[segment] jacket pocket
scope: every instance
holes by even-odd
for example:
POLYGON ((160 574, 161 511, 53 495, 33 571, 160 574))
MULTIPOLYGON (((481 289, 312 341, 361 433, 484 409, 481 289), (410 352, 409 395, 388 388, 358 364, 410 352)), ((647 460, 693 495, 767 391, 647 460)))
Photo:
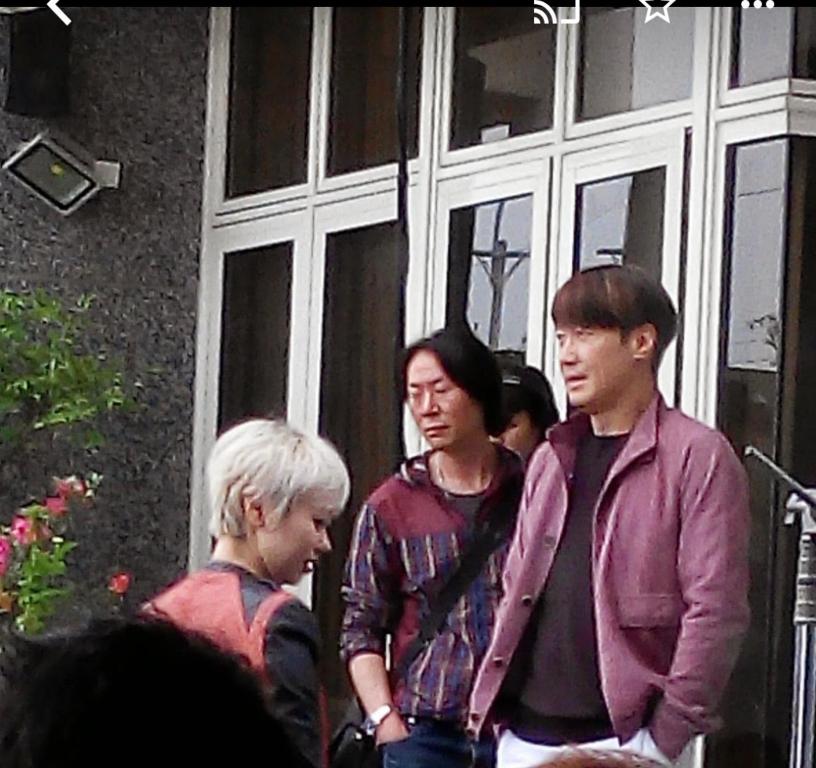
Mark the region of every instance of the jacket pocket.
POLYGON ((628 628, 639 628, 670 627, 679 625, 684 605, 682 600, 678 595, 672 594, 655 593, 651 594, 623 595, 619 598, 620 626, 628 628))

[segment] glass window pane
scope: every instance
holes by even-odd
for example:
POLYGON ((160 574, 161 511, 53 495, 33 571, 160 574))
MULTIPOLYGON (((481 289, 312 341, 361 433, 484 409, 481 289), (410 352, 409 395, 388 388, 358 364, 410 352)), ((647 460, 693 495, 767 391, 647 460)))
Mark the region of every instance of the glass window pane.
POLYGON ((526 195, 451 211, 448 263, 447 318, 449 324, 466 320, 477 336, 492 349, 526 350, 532 213, 532 196, 526 195))
POLYGON ((575 242, 575 267, 580 270, 611 263, 625 262, 639 266, 656 279, 660 281, 662 270, 663 230, 666 170, 662 167, 623 176, 580 185, 576 190, 577 234, 575 242))
POLYGON ((312 26, 312 9, 308 7, 251 8, 241 7, 233 9, 227 168, 227 198, 305 182, 307 177, 309 84, 312 26))
POLYGON ((733 213, 734 221, 731 248, 731 275, 727 359, 727 367, 770 372, 777 371, 780 330, 780 286, 785 235, 785 175, 787 143, 783 140, 737 148, 733 186, 733 213))
POLYGON ((796 32, 794 44, 794 77, 806 79, 816 79, 816 8, 810 7, 799 7, 795 9, 796 27, 796 32))
MULTIPOLYGON (((718 423, 741 456, 745 446, 751 444, 790 467, 778 453, 781 422, 779 404, 782 381, 780 375, 782 302, 786 243, 789 143, 786 139, 735 147, 729 155, 729 194, 723 282, 724 335, 719 378, 718 423)), ((779 505, 771 476, 755 462, 746 462, 750 482, 751 526, 750 552, 751 584, 750 590, 751 624, 722 705, 725 730, 713 738, 709 746, 717 765, 777 766, 777 762, 758 762, 762 743, 769 754, 778 753, 781 766, 787 738, 774 744, 769 683, 780 660, 781 644, 774 650, 769 642, 772 631, 779 636, 780 625, 775 624, 768 606, 787 601, 791 594, 772 594, 778 589, 774 544, 779 532, 776 528, 779 505)), ((792 669, 779 666, 778 672, 785 678, 783 687, 788 689, 792 669)), ((788 620, 784 622, 788 644, 791 639, 788 620)))
POLYGON ((736 10, 734 16, 734 43, 736 50, 731 81, 732 86, 744 86, 790 76, 792 60, 792 46, 794 18, 794 8, 776 8, 742 9, 736 10))
MULTIPOLYGON (((327 237, 321 374, 320 429, 337 447, 348 463, 352 479, 352 495, 346 513, 338 518, 330 528, 334 551, 320 560, 316 574, 316 608, 324 648, 337 648, 342 607, 338 591, 355 516, 367 494, 396 467, 401 455, 400 433, 402 401, 395 379, 398 348, 401 342, 399 272, 401 240, 397 224, 389 223, 331 235, 327 237)), ((348 705, 347 675, 336 653, 324 653, 323 679, 326 683, 332 717, 337 718, 348 705)))
MULTIPOLYGON (((816 398, 812 397, 816 384, 816 302, 816 248, 812 212, 816 203, 816 139, 795 137, 737 146, 729 149, 722 289, 722 335, 718 389, 718 423, 741 456, 745 445, 755 446, 773 458, 806 486, 816 485, 816 398)), ((757 461, 746 461, 751 501, 750 578, 751 624, 721 707, 725 726, 706 738, 706 764, 716 768, 775 768, 788 765, 791 716, 793 657, 792 611, 798 543, 796 527, 783 526, 780 513, 787 493, 757 461)))
POLYGON ((580 68, 577 119, 590 119, 691 97, 694 47, 694 9, 673 5, 670 10, 670 25, 657 18, 645 24, 646 8, 585 8, 580 27, 580 68))
POLYGON ((552 128, 556 35, 556 25, 532 25, 530 7, 457 7, 450 147, 460 148, 552 128))
MULTIPOLYGON (((396 89, 398 46, 398 7, 335 7, 333 17, 331 98, 328 145, 328 175, 334 175, 393 162, 398 159, 398 139, 396 89)), ((422 8, 408 8, 409 39, 408 50, 408 155, 412 158, 417 156, 418 112, 422 30, 422 8)))
POLYGON ((290 296, 292 276, 292 243, 284 243, 225 255, 224 273, 219 398, 219 429, 248 416, 286 415, 290 317, 290 296))

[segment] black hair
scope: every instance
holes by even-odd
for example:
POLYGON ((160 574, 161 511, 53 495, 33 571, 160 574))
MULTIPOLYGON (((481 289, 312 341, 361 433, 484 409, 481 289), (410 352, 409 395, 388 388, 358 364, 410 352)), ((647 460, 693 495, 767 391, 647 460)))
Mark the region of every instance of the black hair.
POLYGON ((0 705, 0 764, 5 768, 77 768, 81 766, 177 764, 220 767, 255 762, 259 750, 274 756, 272 765, 298 765, 295 750, 278 722, 269 714, 258 678, 247 667, 202 637, 182 631, 160 620, 99 620, 85 630, 44 641, 28 642, 28 647, 13 654, 14 668, 4 670, 7 679, 0 705))
POLYGON ((677 311, 663 286, 640 268, 632 265, 606 265, 575 273, 557 292, 552 307, 552 318, 556 326, 571 325, 618 329, 625 335, 642 324, 652 324, 656 330, 657 336, 655 355, 652 362, 655 371, 665 351, 677 332, 677 311))
POLYGON ((551 385, 545 376, 537 368, 504 361, 499 355, 499 360, 502 376, 502 405, 506 424, 518 413, 527 412, 532 423, 543 437, 547 429, 557 423, 560 419, 551 385))
POLYGON ((449 378, 481 406, 485 428, 488 434, 496 436, 503 431, 505 424, 501 407, 501 377, 497 363, 491 351, 465 326, 456 325, 442 329, 412 344, 404 351, 401 359, 400 382, 402 397, 407 396, 407 369, 410 362, 419 351, 427 351, 435 355, 449 378))

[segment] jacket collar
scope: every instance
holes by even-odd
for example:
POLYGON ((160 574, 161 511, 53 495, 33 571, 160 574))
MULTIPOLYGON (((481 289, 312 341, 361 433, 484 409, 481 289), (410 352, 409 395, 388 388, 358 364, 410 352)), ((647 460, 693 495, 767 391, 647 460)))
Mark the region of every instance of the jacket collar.
MULTIPOLYGON (((668 409, 661 394, 656 391, 649 405, 636 422, 626 443, 610 469, 609 478, 618 474, 643 457, 654 453, 659 441, 659 426, 662 416, 668 409)), ((548 431, 548 439, 567 477, 571 477, 578 447, 583 438, 591 431, 591 422, 589 416, 581 412, 576 412, 566 421, 556 425, 548 431)))
POLYGON ((204 567, 204 570, 227 573, 234 573, 243 579, 247 579, 266 584, 276 590, 281 588, 278 583, 270 579, 260 577, 256 575, 248 569, 238 564, 222 560, 211 559, 204 567))
MULTIPOLYGON (((512 516, 515 513, 524 479, 524 465, 517 454, 496 442, 495 447, 497 451, 499 462, 492 479, 483 496, 483 500, 476 519, 483 520, 493 517, 493 510, 506 508, 506 499, 513 499, 512 516)), ((429 493, 445 508, 450 508, 450 503, 445 492, 431 480, 428 462, 432 450, 405 460, 398 473, 400 478, 410 486, 423 489, 429 493)))

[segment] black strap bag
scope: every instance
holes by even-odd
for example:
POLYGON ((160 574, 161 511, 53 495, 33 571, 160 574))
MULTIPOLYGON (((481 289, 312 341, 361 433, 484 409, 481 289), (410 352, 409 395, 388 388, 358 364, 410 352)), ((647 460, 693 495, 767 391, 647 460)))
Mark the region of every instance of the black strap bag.
MULTIPOLYGON (((486 529, 475 539, 455 570, 437 594, 435 602, 422 620, 419 633, 406 650, 397 669, 396 679, 401 678, 426 645, 433 639, 443 626, 448 614, 480 572, 491 553, 507 538, 508 529, 515 519, 513 515, 500 515, 499 521, 487 525, 486 529)), ((329 746, 330 768, 378 768, 380 761, 374 736, 363 728, 365 717, 359 702, 355 699, 332 738, 329 746)))

